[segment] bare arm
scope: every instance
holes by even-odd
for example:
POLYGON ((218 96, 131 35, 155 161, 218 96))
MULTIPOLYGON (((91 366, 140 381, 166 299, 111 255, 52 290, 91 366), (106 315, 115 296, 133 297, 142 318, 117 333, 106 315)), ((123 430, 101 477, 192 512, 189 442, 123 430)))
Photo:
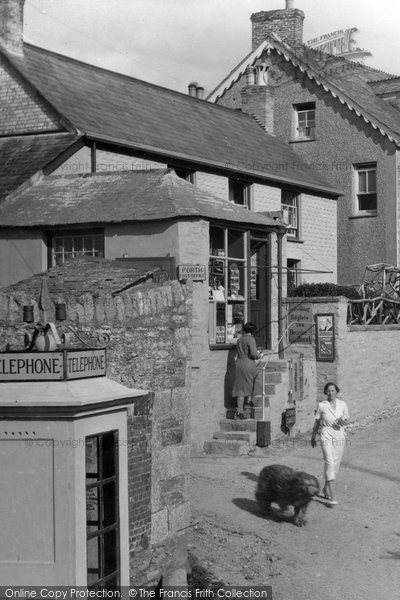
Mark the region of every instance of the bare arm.
POLYGON ((314 447, 316 446, 316 442, 315 439, 319 429, 320 423, 320 419, 316 419, 314 423, 314 424, 311 437, 311 446, 314 447))

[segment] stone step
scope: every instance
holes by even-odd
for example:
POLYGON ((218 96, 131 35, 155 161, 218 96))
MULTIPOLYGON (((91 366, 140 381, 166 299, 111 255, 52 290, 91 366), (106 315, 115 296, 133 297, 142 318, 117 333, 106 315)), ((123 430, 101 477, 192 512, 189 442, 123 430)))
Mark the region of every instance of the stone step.
POLYGON ((252 419, 237 420, 231 419, 221 419, 220 422, 220 427, 221 431, 256 431, 257 426, 256 422, 252 419))
MULTIPOLYGON (((253 396, 252 399, 253 407, 262 407, 262 400, 263 400, 262 396, 253 396)), ((265 402, 265 406, 266 408, 270 407, 270 398, 267 396, 265 396, 264 400, 265 402)))
POLYGON ((242 431, 236 430, 238 431, 218 431, 213 434, 213 439, 224 441, 240 441, 255 442, 256 438, 256 432, 252 431, 242 431))
POLYGON ((205 441, 203 448, 205 453, 213 455, 233 456, 246 455, 250 453, 254 453, 255 449, 255 444, 250 442, 242 441, 228 441, 214 440, 209 442, 205 441))

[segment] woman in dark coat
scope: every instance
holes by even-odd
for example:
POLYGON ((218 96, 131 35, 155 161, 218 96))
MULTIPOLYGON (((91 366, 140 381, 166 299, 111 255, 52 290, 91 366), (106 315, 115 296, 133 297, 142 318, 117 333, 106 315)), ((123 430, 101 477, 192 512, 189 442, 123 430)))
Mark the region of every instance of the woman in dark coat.
POLYGON ((232 392, 232 396, 237 398, 237 410, 236 417, 240 419, 244 419, 243 409, 245 400, 252 396, 254 380, 257 374, 255 360, 261 357, 257 351, 255 338, 253 336, 257 329, 255 325, 249 322, 243 326, 243 335, 237 340, 237 356, 234 382, 232 392))

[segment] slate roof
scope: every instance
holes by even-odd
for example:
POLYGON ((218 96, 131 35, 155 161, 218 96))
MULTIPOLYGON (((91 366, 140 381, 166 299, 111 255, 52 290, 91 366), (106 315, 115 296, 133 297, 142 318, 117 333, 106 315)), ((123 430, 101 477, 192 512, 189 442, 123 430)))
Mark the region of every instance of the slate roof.
POLYGON ((4 54, 6 58, 51 105, 60 114, 79 131, 94 139, 113 142, 141 151, 149 152, 167 158, 177 158, 203 165, 258 177, 271 182, 284 182, 311 192, 315 190, 330 197, 340 194, 323 177, 310 169, 284 141, 267 133, 248 115, 139 80, 93 66, 30 45, 24 44, 24 58, 4 54))
POLYGON ((0 200, 12 191, 27 181, 31 177, 39 171, 43 169, 52 161, 79 139, 79 136, 68 133, 63 133, 59 134, 10 137, 0 138, 0 200))
POLYGON ((35 227, 66 226, 79 224, 110 223, 166 220, 181 218, 202 218, 248 224, 254 226, 273 228, 280 224, 274 219, 219 198, 204 191, 177 176, 174 171, 166 170, 140 171, 45 177, 29 188, 5 200, 0 205, 0 227, 35 227))
POLYGON ((382 99, 376 96, 372 82, 384 79, 398 79, 388 74, 360 63, 354 63, 344 57, 336 57, 323 54, 304 45, 292 47, 283 42, 275 35, 271 34, 255 49, 246 56, 213 91, 207 98, 210 102, 216 102, 230 86, 244 74, 246 68, 251 65, 268 49, 273 50, 297 67, 311 79, 321 86, 341 103, 345 104, 361 118, 370 123, 374 129, 378 129, 383 135, 387 135, 391 141, 400 142, 400 111, 382 99))
MULTIPOLYGON (((51 295, 74 294, 80 295, 86 292, 92 292, 95 288, 99 293, 104 292, 117 293, 142 282, 149 278, 156 269, 151 271, 134 268, 127 262, 116 259, 108 259, 93 257, 84 257, 68 260, 62 265, 53 267, 46 271, 47 283, 48 290, 51 295)), ((20 292, 38 300, 40 295, 43 274, 36 274, 29 278, 2 289, 1 294, 20 292)))

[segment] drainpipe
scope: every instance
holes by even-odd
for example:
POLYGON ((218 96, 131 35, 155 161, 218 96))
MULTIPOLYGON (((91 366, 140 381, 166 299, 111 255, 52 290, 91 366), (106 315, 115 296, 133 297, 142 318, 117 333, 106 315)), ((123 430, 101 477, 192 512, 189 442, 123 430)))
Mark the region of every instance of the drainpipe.
POLYGON ((282 267, 283 269, 282 260, 282 242, 285 232, 279 231, 277 233, 277 241, 278 275, 278 337, 279 341, 278 352, 278 357, 283 359, 284 355, 283 347, 284 349, 283 332, 283 320, 282 297, 282 267))

